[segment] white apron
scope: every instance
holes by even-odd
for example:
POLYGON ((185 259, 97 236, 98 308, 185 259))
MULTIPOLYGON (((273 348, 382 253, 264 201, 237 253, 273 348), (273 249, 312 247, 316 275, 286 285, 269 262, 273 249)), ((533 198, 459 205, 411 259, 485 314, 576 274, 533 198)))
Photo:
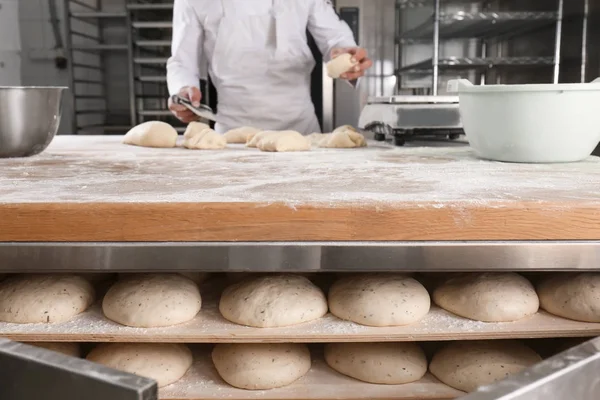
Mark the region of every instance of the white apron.
POLYGON ((218 109, 216 129, 219 133, 242 126, 250 126, 267 130, 295 130, 304 134, 321 132, 310 95, 310 81, 315 62, 304 35, 307 26, 300 26, 298 19, 288 7, 285 0, 274 0, 271 13, 264 15, 246 15, 241 12, 236 11, 235 0, 221 0, 223 8, 223 16, 219 24, 210 70, 210 75, 218 94, 218 109))

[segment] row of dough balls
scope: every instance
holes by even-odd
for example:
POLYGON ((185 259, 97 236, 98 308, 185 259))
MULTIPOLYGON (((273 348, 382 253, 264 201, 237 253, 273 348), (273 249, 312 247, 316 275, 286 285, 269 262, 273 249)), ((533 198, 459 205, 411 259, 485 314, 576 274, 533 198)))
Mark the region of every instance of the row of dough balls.
MULTIPOLYGON (((223 291, 219 304, 219 309, 223 317, 236 324, 263 328, 290 326, 318 319, 329 311, 338 318, 369 326, 398 326, 412 324, 424 318, 429 311, 431 300, 428 292, 421 283, 406 274, 374 274, 347 275, 331 285, 327 299, 321 289, 302 275, 277 275, 255 276, 229 286, 223 291)), ((433 301, 441 307, 457 315, 475 320, 490 322, 506 322, 518 320, 537 313, 540 304, 548 312, 566 318, 589 322, 600 322, 600 273, 559 274, 546 276, 538 286, 539 299, 532 284, 518 273, 492 273, 459 274, 446 280, 433 290, 433 301)), ((200 310, 202 302, 198 285, 193 280, 179 274, 132 274, 123 276, 107 291, 102 303, 103 312, 108 319, 127 326, 151 328, 175 325, 190 321, 200 310)), ((10 278, 0 283, 0 321, 16 323, 53 323, 66 321, 87 309, 95 301, 94 288, 87 280, 79 276, 45 275, 23 275, 10 278)))
MULTIPOLYGON (((324 345, 324 358, 329 367, 342 374, 361 381, 374 384, 399 385, 418 381, 429 371, 442 382, 456 389, 469 392, 479 387, 494 383, 540 362, 542 358, 533 350, 520 342, 511 340, 451 342, 435 353, 429 365, 424 350, 416 343, 332 343, 324 345)), ((306 374, 311 368, 311 354, 307 345, 298 343, 256 343, 252 344, 216 344, 212 352, 212 360, 219 375, 231 386, 249 390, 273 389, 291 384, 306 374)), ((185 344, 156 344, 112 343, 98 345, 86 356, 88 360, 113 368, 156 380, 160 388, 171 384, 183 377, 193 363, 192 353, 185 344)), ((47 343, 40 346, 74 356, 80 356, 81 350, 76 343, 47 343)))
MULTIPOLYGON (((312 145, 325 148, 351 148, 366 147, 366 142, 364 136, 351 126, 347 125, 342 126, 327 134, 314 133, 306 137, 295 131, 264 131, 250 127, 243 127, 231 130, 222 135, 218 134, 206 124, 198 122, 191 122, 184 133, 183 147, 190 149, 211 150, 224 149, 228 143, 242 143, 250 147, 257 148, 262 151, 275 152, 304 151, 310 150, 312 145)), ((138 125, 127 132, 123 139, 124 144, 148 147, 170 148, 176 146, 178 135, 175 129, 169 124, 159 121, 149 121, 138 125)))

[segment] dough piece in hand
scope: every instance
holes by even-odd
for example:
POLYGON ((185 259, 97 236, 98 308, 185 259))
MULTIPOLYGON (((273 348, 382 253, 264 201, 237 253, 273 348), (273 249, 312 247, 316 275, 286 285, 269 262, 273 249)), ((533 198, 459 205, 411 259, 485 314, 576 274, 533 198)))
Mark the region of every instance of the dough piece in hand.
POLYGON ((260 151, 275 152, 281 152, 304 151, 310 150, 311 145, 311 141, 296 131, 282 131, 271 135, 266 135, 257 142, 256 146, 260 151))
POLYGON ((0 321, 23 324, 32 323, 58 323, 67 321, 86 310, 94 302, 95 292, 91 283, 83 277, 74 275, 18 275, 7 279, 0 284, 0 321))
POLYGON ((541 306, 545 310, 550 313, 568 319, 579 321, 596 323, 600 322, 600 273, 594 272, 584 272, 580 273, 563 273, 551 274, 540 282, 537 288, 541 306))
POLYGON ((120 278, 109 290, 103 300, 102 308, 105 316, 111 320, 126 326, 150 328, 176 325, 189 321, 195 317, 201 308, 201 296, 197 285, 190 279, 178 274, 134 274, 120 278))
POLYGON ((325 345, 325 360, 330 367, 340 373, 365 382, 379 384, 404 384, 417 381, 423 377, 427 371, 427 360, 424 352, 416 343, 406 342, 404 343, 334 343, 325 345))
POLYGON ((418 321, 427 315, 430 308, 430 298, 426 289, 417 281, 407 276, 399 274, 359 274, 343 278, 335 282, 331 287, 329 293, 329 308, 332 314, 341 319, 355 322, 359 324, 370 326, 396 326, 407 325, 418 321))
POLYGON ((192 364, 193 359, 192 354, 188 347, 182 344, 119 343, 112 343, 108 344, 100 344, 90 352, 85 359, 111 368, 156 380, 159 387, 164 387, 177 381, 183 377, 192 364))
POLYGON ((163 148, 170 148, 175 147, 178 135, 176 130, 172 126, 167 123, 159 121, 148 121, 134 127, 127 132, 123 139, 124 144, 146 147, 163 148))
POLYGON ((501 273, 477 273, 461 274, 448 280, 435 289, 433 293, 433 300, 440 307, 457 315, 479 321, 490 322, 505 322, 516 321, 534 314, 538 311, 539 305, 538 297, 533 286, 527 279, 520 275, 512 272, 503 272, 501 273))
POLYGON ((26 343, 33 346, 39 347, 69 356, 78 358, 81 357, 81 349, 79 343, 61 342, 38 342, 34 343, 26 343))
POLYGON ((352 61, 352 55, 348 53, 344 53, 330 60, 326 65, 328 76, 335 79, 339 78, 341 75, 353 69, 358 63, 352 61))
POLYGON ((475 391, 478 387, 492 384, 536 364, 543 359, 530 348, 519 342, 510 340, 491 340, 485 341, 452 342, 444 347, 434 355, 429 368, 431 373, 442 382, 456 389, 468 392, 475 391))
POLYGON ((265 328, 270 327, 280 327, 298 324, 318 319, 327 313, 327 301, 322 291, 305 277, 294 275, 274 275, 249 279, 229 286, 222 294, 219 305, 219 309, 224 318, 232 322, 243 325, 265 328))
POLYGON ((213 130, 205 124, 197 122, 193 122, 188 125, 184 134, 184 139, 183 146, 189 149, 210 150, 225 149, 227 142, 224 137, 213 130))
POLYGON ((230 130, 223 135, 227 142, 228 143, 240 143, 244 144, 248 142, 252 137, 262 130, 251 127, 241 127, 234 129, 230 130))
POLYGON ((229 384, 237 388, 253 390, 261 390, 277 388, 291 384, 306 374, 311 366, 310 352, 305 344, 291 343, 255 343, 251 344, 217 344, 212 353, 212 360, 220 376, 229 384))

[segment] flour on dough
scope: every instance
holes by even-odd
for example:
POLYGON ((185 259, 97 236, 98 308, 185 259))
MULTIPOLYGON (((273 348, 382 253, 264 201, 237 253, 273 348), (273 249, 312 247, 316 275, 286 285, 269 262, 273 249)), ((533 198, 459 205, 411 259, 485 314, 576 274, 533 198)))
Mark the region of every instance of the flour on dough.
POLYGON ((407 276, 400 274, 361 274, 349 276, 336 281, 330 288, 328 299, 330 312, 341 319, 355 322, 359 324, 371 326, 397 326, 410 324, 419 321, 428 314, 430 307, 430 298, 426 289, 417 281, 407 276))
POLYGON ((58 323, 67 321, 86 310, 94 302, 95 292, 89 281, 80 276, 72 275, 44 275, 31 274, 27 275, 18 275, 7 279, 0 283, 0 321, 23 324, 32 323, 58 323))
POLYGON ((257 133, 248 140, 246 144, 247 147, 256 148, 259 142, 264 138, 271 136, 275 136, 279 134, 279 132, 277 131, 271 131, 267 130, 265 131, 261 131, 257 133))
POLYGON ((311 366, 310 352, 305 344, 293 343, 246 343, 242 344, 217 344, 212 353, 212 360, 220 376, 232 386, 243 389, 256 390, 261 390, 277 388, 291 384, 306 374, 311 366))
POLYGON ((348 53, 343 53, 329 61, 326 65, 327 72, 329 77, 336 79, 339 78, 343 74, 353 69, 358 63, 352 61, 352 55, 348 53))
POLYGON ((183 146, 189 149, 212 150, 223 149, 226 147, 227 143, 226 139, 222 136, 203 123, 197 122, 193 122, 188 125, 184 134, 184 139, 183 146))
POLYGON ((120 278, 108 291, 103 299, 102 308, 105 315, 108 319, 127 326, 147 328, 169 326, 184 323, 194 318, 201 309, 201 296, 197 285, 190 279, 178 274, 133 274, 120 278))
POLYGON ((468 392, 475 391, 478 387, 492 384, 536 364, 542 360, 540 356, 528 347, 518 341, 506 340, 491 340, 489 341, 478 341, 452 342, 444 347, 434 355, 429 368, 430 372, 442 382, 456 389, 468 392))
POLYGON ((435 289, 433 293, 433 300, 440 307, 457 315, 479 321, 490 322, 507 322, 516 321, 534 314, 538 311, 539 305, 538 297, 532 284, 524 277, 513 272, 493 272, 489 273, 476 273, 460 274, 447 280, 435 289))
POLYGON ((310 140, 299 133, 295 131, 281 131, 275 133, 266 135, 256 142, 256 146, 259 150, 269 152, 281 152, 304 151, 310 150, 311 145, 310 140))
POLYGON ((81 349, 79 343, 69 342, 37 342, 33 343, 27 343, 27 344, 49 350, 69 356, 78 358, 81 357, 81 349))
POLYGON ((193 359, 192 354, 188 347, 182 344, 124 343, 111 343, 99 345, 90 352, 85 359, 111 368, 156 380, 159 387, 164 387, 177 381, 183 377, 192 364, 193 359))
POLYGON ((271 327, 280 327, 298 324, 318 319, 327 313, 327 302, 325 296, 321 290, 305 277, 294 275, 276 275, 252 278, 229 286, 222 294, 219 305, 220 312, 226 319, 237 324, 264 328, 271 327))
POLYGON ((233 144, 237 143, 240 144, 244 144, 248 142, 252 137, 262 130, 256 128, 250 127, 241 127, 234 129, 230 130, 223 135, 227 142, 233 144))
POLYGON ((123 139, 124 144, 146 147, 163 148, 170 148, 175 147, 178 135, 176 130, 170 125, 164 122, 158 121, 149 121, 140 124, 134 127, 127 132, 123 139))
POLYGON ((325 360, 331 368, 343 374, 365 382, 377 384, 404 384, 417 381, 423 377, 427 371, 427 360, 425 354, 418 344, 409 342, 402 342, 398 343, 333 343, 325 345, 325 360))
POLYGON ((596 272, 583 272, 581 273, 562 273, 550 274, 539 283, 537 288, 541 306, 545 310, 550 313, 562 317, 578 321, 600 323, 600 273, 596 272))

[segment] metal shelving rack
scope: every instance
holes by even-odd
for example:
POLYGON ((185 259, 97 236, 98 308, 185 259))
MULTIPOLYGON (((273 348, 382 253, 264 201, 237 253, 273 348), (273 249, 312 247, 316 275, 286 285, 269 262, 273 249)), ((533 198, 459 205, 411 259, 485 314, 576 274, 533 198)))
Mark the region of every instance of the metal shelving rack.
MULTIPOLYGON (((444 13, 440 10, 441 0, 397 0, 397 15, 405 8, 423 7, 431 6, 433 11, 431 17, 421 25, 407 31, 396 33, 396 58, 398 83, 402 74, 417 73, 432 73, 432 94, 437 96, 440 71, 462 69, 481 70, 510 67, 514 68, 548 66, 553 66, 553 82, 558 84, 560 69, 560 57, 564 0, 557 0, 557 12, 468 12, 444 13), (529 32, 555 24, 555 38, 554 55, 547 57, 491 57, 487 55, 486 40, 491 39, 502 40, 529 32), (440 42, 453 39, 481 39, 481 53, 479 57, 452 57, 440 58, 440 42), (433 42, 432 58, 409 65, 402 65, 399 48, 403 45, 424 41, 433 42)), ((453 3, 473 3, 473 1, 454 0, 453 3)))
POLYGON ((131 0, 127 4, 130 32, 130 68, 131 72, 129 96, 133 111, 132 118, 132 124, 136 124, 151 120, 164 120, 175 126, 177 130, 182 131, 184 127, 182 123, 176 120, 167 109, 168 90, 166 80, 166 65, 170 52, 172 32, 172 19, 173 1, 147 1, 131 0))
POLYGON ((104 35, 104 27, 108 24, 126 24, 126 12, 106 12, 102 10, 101 0, 69 0, 65 2, 64 17, 66 32, 66 46, 70 84, 74 116, 72 129, 74 134, 81 133, 104 133, 112 131, 122 131, 129 128, 125 126, 107 125, 107 93, 105 55, 108 52, 127 52, 129 48, 127 42, 119 43, 106 43, 104 35))

